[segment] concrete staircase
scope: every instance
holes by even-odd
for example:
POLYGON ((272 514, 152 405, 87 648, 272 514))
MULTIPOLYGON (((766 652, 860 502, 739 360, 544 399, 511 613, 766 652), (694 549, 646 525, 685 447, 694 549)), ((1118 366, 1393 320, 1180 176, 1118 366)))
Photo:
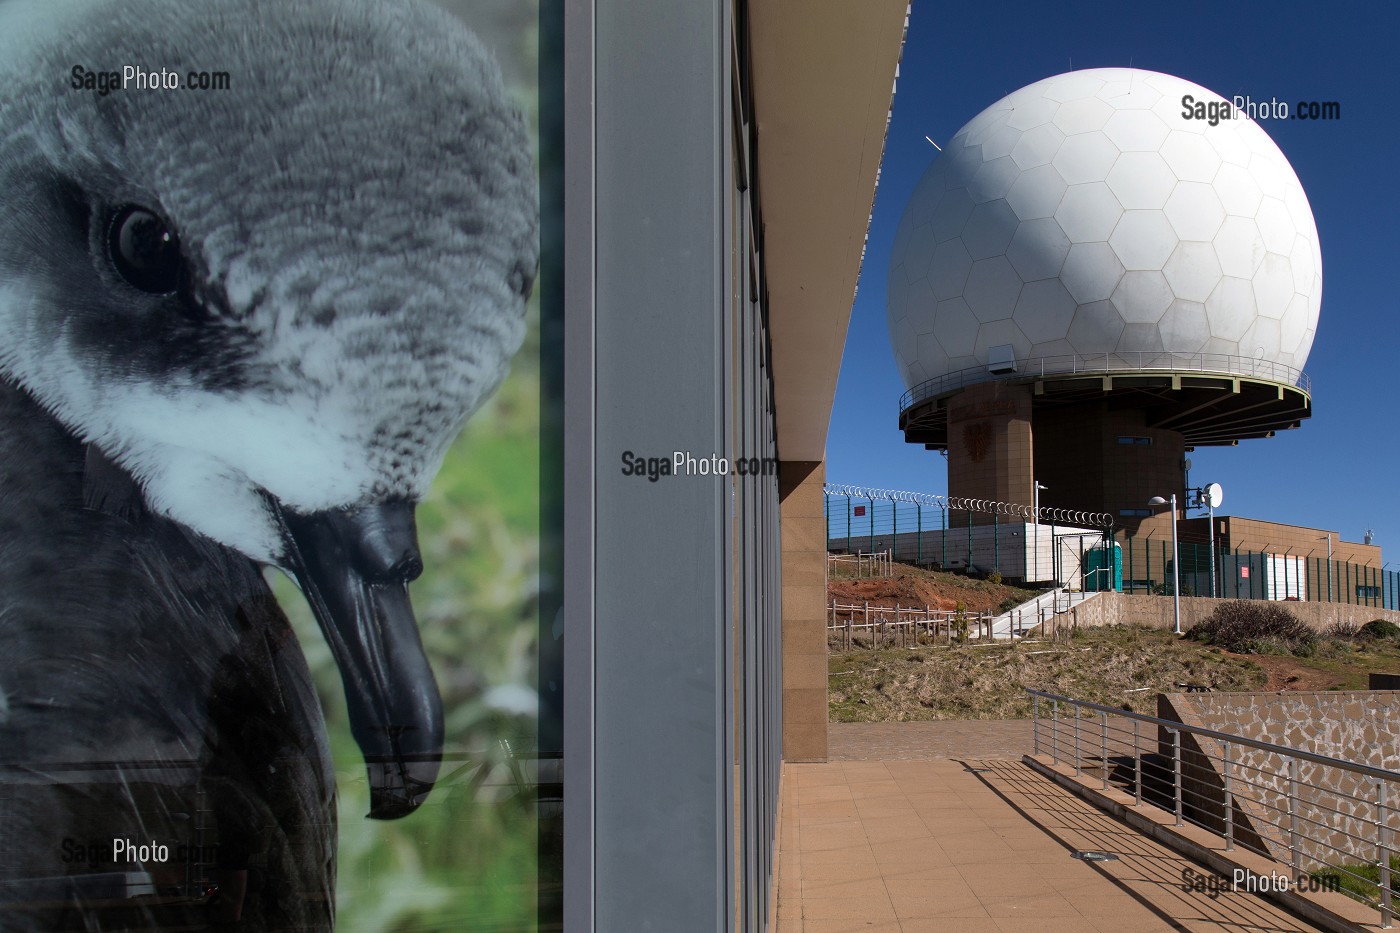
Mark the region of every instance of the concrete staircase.
POLYGON ((991 627, 993 639, 1009 639, 1018 638, 1033 630, 1055 615, 1067 612, 1079 604, 1097 596, 1099 592, 1088 592, 1072 591, 1055 588, 994 618, 991 627))

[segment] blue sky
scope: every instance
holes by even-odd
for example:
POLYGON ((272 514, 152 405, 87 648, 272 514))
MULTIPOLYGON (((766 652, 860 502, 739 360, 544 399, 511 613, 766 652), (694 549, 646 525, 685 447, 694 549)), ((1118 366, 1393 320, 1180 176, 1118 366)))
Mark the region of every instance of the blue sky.
POLYGON ((941 455, 904 443, 897 426, 898 399, 904 388, 896 368, 885 321, 885 282, 893 237, 908 196, 937 153, 923 136, 944 142, 981 110, 1019 87, 1072 68, 1131 66, 1175 74, 1230 98, 1339 101, 1342 118, 1334 122, 1274 121, 1263 125, 1293 165, 1313 208, 1321 243, 1324 285, 1318 332, 1305 368, 1313 383, 1313 416, 1301 429, 1230 448, 1201 448, 1192 454, 1191 485, 1220 482, 1227 498, 1221 513, 1338 530, 1344 540, 1360 541, 1370 527, 1389 561, 1400 563, 1400 412, 1395 404, 1400 379, 1400 323, 1397 319, 1400 272, 1400 122, 1400 67, 1395 66, 1393 37, 1400 33, 1400 12, 1385 5, 1366 5, 1368 15, 1331 5, 1108 4, 1065 11, 1052 4, 943 4, 914 0, 865 261, 852 316, 828 441, 827 481, 945 493, 947 468, 941 455))

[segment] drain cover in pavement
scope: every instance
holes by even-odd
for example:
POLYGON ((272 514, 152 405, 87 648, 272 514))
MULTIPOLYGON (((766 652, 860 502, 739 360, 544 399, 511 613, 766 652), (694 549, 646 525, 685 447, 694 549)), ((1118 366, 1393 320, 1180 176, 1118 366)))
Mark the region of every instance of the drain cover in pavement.
POLYGON ((1118 856, 1112 853, 1093 850, 1079 850, 1072 853, 1073 858, 1085 861, 1109 861, 1118 860, 1118 856))

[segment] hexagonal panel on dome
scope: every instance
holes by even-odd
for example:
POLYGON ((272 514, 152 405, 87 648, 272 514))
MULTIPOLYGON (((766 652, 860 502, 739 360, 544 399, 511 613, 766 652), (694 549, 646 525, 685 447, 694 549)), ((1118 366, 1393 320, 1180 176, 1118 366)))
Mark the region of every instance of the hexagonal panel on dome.
MULTIPOLYGON (((1124 328, 1116 348, 1117 353, 1152 354, 1161 352, 1164 347, 1157 323, 1127 323, 1124 328)), ((1137 360, 1137 365, 1153 365, 1149 360, 1137 360)))
POLYGON ((1197 241, 1211 241, 1225 219, 1225 211, 1213 187, 1205 183, 1181 181, 1176 186, 1165 204, 1164 212, 1180 240, 1197 241))
POLYGON ((963 230, 962 239, 969 254, 974 260, 990 258, 1004 253, 1020 221, 1006 201, 999 199, 976 205, 963 230))
POLYGON ((1280 322, 1280 348, 1282 352, 1292 355, 1296 353, 1307 328, 1307 301, 1300 295, 1295 294, 1290 301, 1289 306, 1280 322))
POLYGON ((1079 354, 1107 353, 1115 351, 1125 325, 1115 306, 1110 301, 1097 301, 1087 304, 1081 304, 1077 310, 1068 335, 1069 342, 1079 354))
POLYGON ((990 132, 981 142, 983 161, 992 161, 1004 157, 1009 157, 1016 143, 1019 139, 1022 131, 1011 126, 1007 123, 990 132))
POLYGON ((1158 152, 1168 135, 1168 127, 1151 110, 1117 110, 1106 123, 1103 129, 1104 134, 1123 152, 1136 151, 1158 152))
POLYGON ((1008 155, 985 162, 978 167, 968 185, 967 190, 973 201, 979 204, 996 199, 1004 198, 1007 192, 1020 173, 1020 169, 1008 155))
POLYGON ((934 248, 934 236, 931 227, 926 224, 920 224, 909 230, 905 246, 906 255, 927 256, 931 254, 934 248))
POLYGON ((1206 306, 1201 302, 1175 299, 1158 323, 1164 351, 1191 353, 1199 352, 1211 337, 1206 306))
MULTIPOLYGON (((918 352, 917 360, 925 371, 930 370, 927 361, 942 357, 946 360, 947 354, 946 347, 938 338, 936 334, 923 334, 916 338, 915 346, 918 352)), ((930 371, 929 377, 939 374, 930 371)))
POLYGON ((1238 342, 1257 317, 1251 281, 1226 275, 1222 278, 1206 301, 1206 305, 1212 338, 1238 342))
POLYGON ((1162 273, 1157 271, 1126 271, 1119 281, 1110 299, 1125 322, 1129 324, 1156 324, 1176 297, 1162 273))
POLYGON ((1296 234, 1293 248, 1289 256, 1295 292, 1308 293, 1312 286, 1313 275, 1311 243, 1303 234, 1296 234))
POLYGON ((1294 294, 1293 280, 1290 262, 1287 258, 1270 252, 1265 257, 1252 280, 1256 310, 1260 316, 1277 320, 1282 319, 1294 294))
POLYGON ((1043 97, 1034 97, 1022 103, 1018 102, 1006 122, 1007 126, 1022 132, 1050 123, 1059 107, 1058 103, 1043 97))
POLYGON ((1279 355, 1281 334, 1279 320, 1261 317, 1255 319, 1240 340, 1241 355, 1261 361, 1275 361, 1279 355))
POLYGON ((1009 156, 1023 170, 1047 164, 1051 161, 1065 138, 1065 134, 1051 122, 1028 130, 1023 133, 1009 156))
POLYGON ((1106 241, 1122 216, 1122 208, 1107 185, 1101 182, 1068 186, 1055 213, 1055 218, 1072 242, 1083 242, 1106 241))
POLYGON ((1037 344, 1066 338, 1078 304, 1057 277, 1025 283, 1019 294, 1013 318, 1026 337, 1037 344))
MULTIPOLYGON (((926 316, 931 316, 937 303, 937 299, 927 278, 921 278, 910 283, 906 296, 905 311, 906 317, 917 323, 922 321, 926 316)), ((927 331, 931 328, 924 326, 917 326, 920 331, 927 331)))
POLYGON ((1102 99, 1109 101, 1120 110, 1150 109, 1161 100, 1163 94, 1142 78, 1137 71, 1129 69, 1130 73, 1126 80, 1108 81, 1098 95, 1102 99))
POLYGON ((1178 180, 1183 181, 1211 183, 1222 165, 1219 156, 1203 137, 1173 129, 1160 148, 1159 153, 1178 180))
POLYGON ((977 330, 980 324, 963 299, 957 298, 939 303, 934 321, 933 335, 945 353, 951 356, 970 354, 975 344, 977 330))
POLYGON ((1067 135, 1051 162, 1067 184, 1072 185, 1104 180, 1121 153, 1107 137, 1097 131, 1075 135, 1067 135))
POLYGON ((1252 154, 1247 167, 1250 175, 1255 181, 1263 195, 1282 200, 1288 191, 1291 172, 1286 172, 1272 156, 1256 153, 1252 154))
POLYGON ((984 323, 1012 317, 1022 282, 1005 255, 974 261, 964 293, 964 299, 978 320, 984 323))
POLYGON ((1061 103, 1095 96, 1103 87, 1105 80, 1093 70, 1084 70, 1060 75, 1042 82, 1041 96, 1061 103))
POLYGON ((1120 259, 1125 269, 1160 270, 1164 265, 1179 241, 1164 213, 1159 210, 1127 210, 1109 238, 1109 244, 1120 259))
POLYGON ((1124 152, 1115 162, 1106 179, 1106 183, 1125 210, 1162 210, 1178 181, 1159 154, 1153 152, 1124 152))
POLYGON ((1239 126, 1253 125, 1248 120, 1223 120, 1216 126, 1209 129, 1205 134, 1205 138, 1224 162, 1241 167, 1247 167, 1252 153, 1248 144, 1242 137, 1239 126))
POLYGON ((1007 194, 1006 201, 1022 222, 1054 216, 1067 187, 1052 165, 1044 164, 1023 171, 1013 184, 1007 194))
POLYGON ((1006 256, 1022 280, 1028 282, 1052 277, 1058 274, 1070 247, 1070 241, 1053 217, 1022 221, 1008 248, 1006 256))
POLYGON ((1286 207, 1282 201, 1266 195, 1261 201, 1255 219, 1266 249, 1271 252, 1286 255, 1291 252, 1296 234, 1286 207))
POLYGON ((934 249, 927 277, 936 298, 941 299, 958 298, 962 293, 973 261, 961 239, 953 239, 939 245, 934 249))
POLYGON ((1070 294, 1081 304, 1096 301, 1106 301, 1112 294, 1124 270, 1123 265, 1107 243, 1073 243, 1061 268, 1060 279, 1070 294))
POLYGON ((1250 279, 1258 269, 1267 250, 1256 223, 1252 218, 1228 216, 1213 241, 1222 271, 1226 275, 1250 279))
POLYGON ((1216 252, 1211 243, 1195 242, 1179 242, 1164 266, 1162 271, 1174 294, 1178 298, 1194 302, 1204 302, 1218 283, 1222 272, 1216 252))
POLYGON ((1071 99, 1060 105, 1052 123, 1067 136, 1100 131, 1114 113, 1113 108, 1105 102, 1093 97, 1071 99))
POLYGON ((960 236, 975 206, 971 197, 964 188, 958 187, 944 192, 937 205, 930 215, 930 226, 934 234, 935 242, 939 243, 960 236))
POLYGON ((1222 164, 1212 183, 1227 213, 1231 215, 1253 217, 1257 210, 1263 195, 1257 184, 1244 168, 1236 165, 1222 164))

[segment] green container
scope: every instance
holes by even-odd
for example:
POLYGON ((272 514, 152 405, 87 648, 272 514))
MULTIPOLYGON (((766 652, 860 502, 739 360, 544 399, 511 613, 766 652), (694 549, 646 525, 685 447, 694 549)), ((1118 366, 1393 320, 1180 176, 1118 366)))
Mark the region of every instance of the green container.
POLYGON ((1122 546, 1116 542, 1112 544, 1111 557, 1108 549, 1101 545, 1095 547, 1085 553, 1084 586, 1085 591, 1122 591, 1123 578, 1122 573, 1122 546))

